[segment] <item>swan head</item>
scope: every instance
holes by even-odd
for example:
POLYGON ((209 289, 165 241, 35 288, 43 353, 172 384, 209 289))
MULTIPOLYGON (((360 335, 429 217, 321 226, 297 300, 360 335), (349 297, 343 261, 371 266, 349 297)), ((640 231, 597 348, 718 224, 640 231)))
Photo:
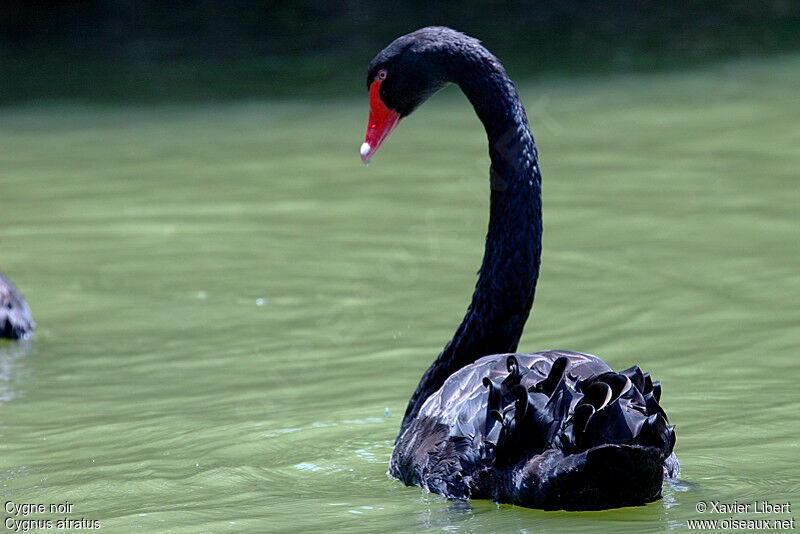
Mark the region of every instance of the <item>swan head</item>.
POLYGON ((442 27, 427 27, 398 38, 377 54, 368 67, 366 83, 369 94, 370 109, 366 135, 360 151, 362 161, 367 164, 401 119, 409 115, 435 92, 454 79, 453 57, 459 49, 473 44, 477 45, 477 41, 451 29, 442 27))

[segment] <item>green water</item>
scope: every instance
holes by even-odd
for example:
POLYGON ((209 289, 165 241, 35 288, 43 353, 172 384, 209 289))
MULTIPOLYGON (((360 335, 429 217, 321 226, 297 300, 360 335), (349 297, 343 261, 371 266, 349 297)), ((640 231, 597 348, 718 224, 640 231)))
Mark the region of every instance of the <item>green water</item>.
POLYGON ((27 344, 0 343, 0 500, 18 503, 73 503, 71 514, 33 514, 29 519, 94 518, 109 532, 454 531, 458 532, 649 531, 685 527, 687 519, 732 517, 695 512, 697 501, 800 503, 800 394, 800 270, 800 185, 800 56, 671 74, 541 81, 520 86, 541 154, 545 224, 543 263, 534 312, 519 348, 524 351, 558 348, 594 352, 618 369, 637 363, 664 382, 663 405, 676 425, 683 483, 665 489, 663 500, 641 507, 594 513, 541 512, 481 501, 455 505, 384 475, 401 414, 422 372, 448 339, 466 309, 480 259, 488 214, 488 161, 483 130, 457 89, 445 90, 399 127, 367 169, 357 157, 366 121, 366 94, 345 101, 248 103, 165 107, 38 106, 0 110, 0 266, 27 298, 39 326, 27 344))

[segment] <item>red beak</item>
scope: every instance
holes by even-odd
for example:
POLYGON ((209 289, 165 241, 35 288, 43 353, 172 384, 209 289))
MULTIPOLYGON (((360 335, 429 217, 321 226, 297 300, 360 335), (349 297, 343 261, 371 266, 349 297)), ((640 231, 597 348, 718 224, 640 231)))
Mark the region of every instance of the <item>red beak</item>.
POLYGON ((400 119, 400 114, 388 108, 381 99, 379 91, 380 85, 380 80, 374 80, 370 86, 369 92, 370 100, 370 110, 366 134, 364 142, 361 147, 360 152, 361 158, 365 165, 368 165, 372 157, 398 123, 400 119))

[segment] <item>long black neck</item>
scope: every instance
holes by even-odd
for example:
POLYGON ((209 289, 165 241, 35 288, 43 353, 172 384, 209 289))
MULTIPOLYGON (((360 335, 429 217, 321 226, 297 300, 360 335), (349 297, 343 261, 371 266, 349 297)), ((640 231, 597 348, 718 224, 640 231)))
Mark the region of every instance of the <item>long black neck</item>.
POLYGON ((487 132, 491 162, 490 175, 491 192, 489 225, 484 255, 472 301, 464 318, 452 338, 424 375, 410 401, 402 424, 401 433, 416 415, 424 402, 452 373, 486 355, 515 351, 534 298, 534 293, 540 262, 542 224, 541 213, 541 180, 534 141, 528 125, 527 118, 514 86, 497 59, 479 45, 467 51, 457 61, 452 81, 459 85, 470 101, 487 132))

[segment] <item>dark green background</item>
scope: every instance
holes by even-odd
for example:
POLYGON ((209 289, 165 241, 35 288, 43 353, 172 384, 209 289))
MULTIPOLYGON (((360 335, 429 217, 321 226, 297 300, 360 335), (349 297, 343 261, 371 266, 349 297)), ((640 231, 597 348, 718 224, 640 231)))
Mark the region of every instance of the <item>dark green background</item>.
POLYGON ((12 0, 3 2, 0 16, 0 103, 62 98, 121 101, 152 100, 196 100, 274 96, 348 94, 361 89, 363 69, 374 54, 394 38, 424 25, 445 24, 478 37, 505 62, 517 79, 552 71, 564 73, 633 70, 680 67, 725 58, 790 50, 800 48, 800 2, 791 0, 678 2, 632 1, 603 2, 555 1, 490 2, 486 1, 407 2, 338 0, 332 1, 260 2, 212 0, 164 2, 127 0, 47 1, 12 0))

